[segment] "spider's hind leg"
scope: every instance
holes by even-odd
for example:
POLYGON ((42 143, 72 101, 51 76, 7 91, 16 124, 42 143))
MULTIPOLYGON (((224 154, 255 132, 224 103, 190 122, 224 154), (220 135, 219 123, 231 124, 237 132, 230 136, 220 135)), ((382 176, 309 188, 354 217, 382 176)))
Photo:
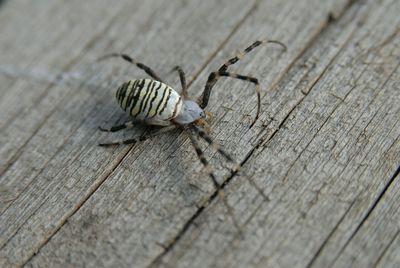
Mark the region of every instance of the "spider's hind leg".
POLYGON ((128 55, 127 54, 117 53, 110 53, 112 54, 107 54, 97 59, 97 61, 99 61, 110 58, 114 57, 118 57, 123 59, 128 62, 135 65, 139 68, 145 71, 149 76, 158 81, 163 82, 161 78, 149 67, 146 65, 142 63, 138 62, 128 55))
POLYGON ((133 138, 134 139, 121 140, 109 142, 103 143, 99 143, 98 146, 105 147, 116 146, 125 144, 126 145, 130 144, 134 144, 140 140, 141 139, 137 139, 133 138))
POLYGON ((182 88, 181 94, 186 100, 187 96, 187 87, 185 74, 181 67, 179 66, 175 66, 172 71, 177 71, 179 74, 181 84, 182 88))
POLYGON ((107 132, 114 132, 119 131, 125 129, 132 128, 134 125, 134 121, 129 121, 120 125, 116 125, 109 128, 104 128, 100 126, 99 127, 100 131, 107 132))
POLYGON ((173 125, 169 125, 169 126, 164 127, 153 133, 150 133, 146 135, 139 136, 138 138, 134 138, 125 140, 121 140, 110 142, 97 144, 100 146, 106 147, 113 146, 121 145, 126 144, 124 145, 130 144, 134 144, 137 142, 144 141, 151 138, 161 134, 169 131, 176 128, 177 127, 173 125))

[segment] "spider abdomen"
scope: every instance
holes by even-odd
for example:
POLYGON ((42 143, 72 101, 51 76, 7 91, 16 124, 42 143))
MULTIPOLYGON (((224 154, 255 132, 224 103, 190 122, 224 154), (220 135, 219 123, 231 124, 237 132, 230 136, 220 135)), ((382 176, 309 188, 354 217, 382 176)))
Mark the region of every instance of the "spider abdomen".
POLYGON ((116 96, 117 100, 123 110, 131 116, 138 120, 153 120, 166 121, 171 120, 178 115, 182 107, 182 98, 176 91, 166 84, 156 80, 148 79, 134 79, 123 84, 117 89, 116 96))

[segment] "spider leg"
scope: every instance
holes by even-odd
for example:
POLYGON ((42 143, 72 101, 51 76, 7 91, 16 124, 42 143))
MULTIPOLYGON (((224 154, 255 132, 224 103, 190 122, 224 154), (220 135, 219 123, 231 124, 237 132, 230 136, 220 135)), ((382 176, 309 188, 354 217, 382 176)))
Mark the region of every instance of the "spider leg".
POLYGON ((219 71, 227 71, 227 70, 229 66, 234 64, 244 57, 244 55, 250 52, 255 48, 263 44, 269 43, 273 43, 278 44, 284 48, 284 50, 287 50, 287 46, 281 42, 276 40, 258 40, 256 41, 248 47, 242 52, 238 54, 234 57, 230 59, 224 64, 220 67, 219 71))
MULTIPOLYGON (((128 129, 134 127, 135 123, 139 122, 140 124, 140 121, 134 120, 123 123, 124 124, 119 125, 116 125, 108 128, 104 128, 100 126, 98 127, 100 131, 107 132, 114 132, 119 131, 124 129, 128 129)), ((171 125, 170 121, 165 121, 150 119, 148 119, 141 122, 143 124, 149 125, 164 126, 171 126, 171 125)))
POLYGON ((124 144, 126 145, 130 144, 134 144, 140 140, 140 138, 138 139, 132 138, 134 139, 120 140, 111 142, 103 143, 99 143, 98 146, 105 147, 115 146, 124 144))
POLYGON ((213 182, 214 186, 216 189, 219 197, 224 203, 232 219, 233 223, 238 230, 241 236, 243 236, 242 231, 242 230, 239 225, 235 219, 233 215, 233 210, 226 200, 224 193, 221 187, 218 183, 215 175, 211 169, 196 139, 192 132, 189 129, 188 133, 189 138, 195 150, 198 157, 204 166, 208 171, 208 173, 213 182))
POLYGON ((182 95, 185 99, 187 96, 187 88, 185 74, 181 67, 179 66, 175 66, 177 67, 174 67, 172 71, 178 71, 182 88, 182 95))
POLYGON ((205 168, 207 170, 208 174, 212 180, 213 184, 217 191, 220 191, 221 187, 218 182, 217 183, 216 177, 212 171, 207 160, 204 155, 204 154, 199 145, 194 135, 189 131, 188 130, 189 135, 188 135, 191 142, 195 150, 198 157, 205 168))
POLYGON ((254 125, 259 116, 261 109, 261 101, 260 90, 261 92, 260 85, 258 79, 250 76, 246 76, 234 73, 232 73, 223 71, 221 72, 215 73, 216 79, 223 76, 228 77, 235 78, 241 80, 247 81, 255 84, 256 88, 257 100, 257 110, 256 115, 253 121, 250 126, 250 128, 254 125))
POLYGON ((109 128, 104 128, 100 126, 99 127, 100 131, 107 132, 114 132, 129 128, 132 128, 134 125, 134 121, 129 121, 120 125, 116 125, 109 128))
POLYGON ((154 79, 158 81, 162 82, 162 79, 149 67, 142 63, 138 62, 129 56, 125 54, 119 53, 110 53, 112 54, 107 54, 96 60, 99 61, 109 58, 115 57, 119 57, 132 64, 134 64, 139 68, 143 70, 150 76, 154 79))
POLYGON ((176 128, 177 127, 173 125, 169 125, 171 126, 164 127, 153 133, 150 133, 146 135, 139 136, 138 138, 134 138, 125 140, 121 140, 110 142, 104 143, 100 143, 97 145, 104 147, 114 146, 118 145, 127 144, 135 144, 135 143, 140 141, 144 141, 150 138, 154 137, 158 135, 172 130, 176 128))
POLYGON ((152 118, 148 118, 143 121, 144 124, 149 125, 158 126, 162 126, 166 127, 167 126, 171 126, 171 121, 167 120, 159 120, 152 118))
POLYGON ((209 144, 217 151, 228 161, 235 164, 235 166, 233 170, 231 171, 236 172, 239 170, 240 166, 240 164, 235 161, 232 156, 223 149, 222 149, 221 145, 220 145, 212 140, 212 139, 205 131, 198 127, 194 125, 193 124, 192 128, 194 132, 209 144))
MULTIPOLYGON (((230 59, 219 68, 218 71, 210 73, 201 98, 200 103, 200 107, 203 109, 207 107, 212 89, 213 87, 221 76, 227 76, 222 74, 227 74, 228 67, 234 64, 240 60, 243 56, 262 44, 269 43, 273 43, 281 45, 285 50, 287 49, 286 45, 278 41, 274 40, 257 40, 251 45, 245 49, 245 50, 234 57, 230 59)), ((241 79, 242 78, 236 77, 237 78, 241 79)), ((252 126, 254 123, 253 121, 252 126)))

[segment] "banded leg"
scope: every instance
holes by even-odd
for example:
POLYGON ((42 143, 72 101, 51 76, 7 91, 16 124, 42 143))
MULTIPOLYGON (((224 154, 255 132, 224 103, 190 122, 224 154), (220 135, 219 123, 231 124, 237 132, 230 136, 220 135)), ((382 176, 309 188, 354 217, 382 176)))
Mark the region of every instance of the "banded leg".
MULTIPOLYGON (((224 156, 226 160, 230 162, 235 164, 234 168, 230 171, 234 174, 238 172, 241 166, 241 164, 237 162, 226 152, 222 149, 220 145, 215 143, 209 135, 203 130, 194 125, 193 125, 192 129, 193 129, 195 133, 196 133, 208 143, 223 156, 224 156)), ((244 177, 249 183, 251 185, 255 188, 264 199, 265 200, 269 200, 269 199, 265 194, 262 189, 259 188, 248 176, 244 176, 244 177)))
POLYGON ((172 71, 178 71, 182 88, 182 94, 181 94, 185 99, 187 96, 187 88, 185 74, 183 70, 182 70, 180 66, 175 66, 177 67, 174 67, 172 71))
POLYGON ((115 141, 106 143, 99 143, 98 145, 103 147, 107 147, 120 145, 127 144, 135 144, 135 143, 140 141, 144 141, 150 138, 154 137, 158 135, 172 130, 176 128, 176 126, 172 125, 170 126, 164 127, 157 131, 156 132, 145 135, 140 136, 137 138, 135 138, 124 140, 115 141))
POLYGON ((221 187, 218 183, 214 174, 211 169, 207 160, 204 155, 204 154, 199 145, 194 135, 189 131, 188 130, 189 135, 188 135, 191 142, 195 150, 198 157, 203 165, 206 169, 217 191, 220 191, 221 187))
POLYGON ((228 77, 235 78, 241 80, 247 81, 255 84, 256 88, 257 100, 257 110, 256 115, 253 121, 250 126, 250 128, 254 125, 259 116, 261 109, 261 101, 260 90, 261 92, 260 85, 258 79, 253 77, 241 75, 239 74, 222 71, 223 72, 213 73, 215 77, 215 81, 219 79, 219 78, 223 76, 228 77))
POLYGON ((109 128, 104 128, 100 126, 99 127, 100 131, 107 132, 114 132, 119 131, 125 129, 132 128, 134 126, 134 122, 133 121, 129 121, 120 125, 116 125, 109 128))
POLYGON ((235 166, 233 170, 231 171, 236 172, 239 170, 240 166, 240 164, 235 161, 225 150, 223 150, 221 146, 213 141, 211 137, 203 130, 194 125, 193 124, 192 128, 194 132, 209 144, 217 151, 228 161, 235 164, 235 166))
POLYGON ((191 131, 190 130, 188 131, 190 140, 195 150, 198 157, 204 166, 208 171, 208 173, 213 182, 215 188, 219 197, 224 203, 232 219, 233 223, 238 230, 241 236, 243 236, 242 231, 242 230, 239 225, 235 219, 233 215, 233 211, 232 207, 228 204, 224 195, 223 191, 221 187, 218 183, 214 174, 209 166, 208 162, 204 156, 204 154, 201 149, 195 137, 191 131))
POLYGON ((285 50, 287 49, 286 45, 280 42, 281 41, 271 40, 257 40, 251 45, 245 49, 245 50, 234 57, 230 59, 219 68, 217 72, 212 72, 209 76, 206 85, 202 94, 202 99, 200 103, 200 107, 204 109, 205 108, 207 107, 209 100, 212 88, 216 83, 221 75, 221 73, 223 73, 227 71, 228 67, 234 64, 240 60, 243 56, 262 44, 269 43, 273 43, 281 45, 284 49, 285 50))
POLYGON ((142 63, 138 62, 129 56, 125 54, 119 53, 110 53, 112 54, 107 54, 96 60, 99 61, 109 58, 115 57, 119 57, 132 64, 134 64, 139 68, 145 71, 149 76, 158 81, 163 82, 161 78, 149 67, 145 65, 142 63))
POLYGON ((243 51, 234 57, 230 59, 224 64, 220 67, 219 71, 227 71, 227 70, 229 66, 234 64, 244 57, 244 55, 250 52, 255 48, 263 44, 270 43, 274 43, 279 45, 283 47, 285 51, 286 49, 287 51, 287 46, 281 42, 276 40, 257 40, 243 51))

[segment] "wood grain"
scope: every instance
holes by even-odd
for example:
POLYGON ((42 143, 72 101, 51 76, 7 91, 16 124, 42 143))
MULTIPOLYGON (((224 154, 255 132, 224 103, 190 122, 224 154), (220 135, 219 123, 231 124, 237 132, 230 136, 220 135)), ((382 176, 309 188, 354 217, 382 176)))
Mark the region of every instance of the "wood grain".
MULTIPOLYGON (((368 213, 380 199, 398 166, 400 157, 399 108, 396 104, 399 100, 399 50, 396 8, 389 12, 387 6, 394 6, 391 0, 378 5, 354 6, 358 11, 355 15, 350 8, 340 21, 332 24, 310 48, 310 53, 325 51, 311 62, 317 65, 330 54, 320 45, 332 44, 337 54, 321 74, 313 82, 295 83, 292 87, 307 94, 275 130, 271 124, 266 130, 264 136, 245 164, 242 176, 235 176, 227 188, 227 196, 242 229, 244 238, 240 236, 234 226, 226 223, 228 216, 220 220, 226 209, 221 202, 216 202, 195 220, 185 234, 161 260, 166 266, 175 267, 191 265, 218 267, 332 267, 335 263, 339 267, 350 267, 349 258, 356 258, 361 267, 369 267, 379 258, 380 251, 367 250, 357 253, 361 246, 348 243, 367 218, 368 213), (343 35, 349 37, 339 46, 331 39, 340 40, 343 35), (247 183, 245 177, 249 177, 253 183, 247 183), (301 88, 302 83, 312 88, 301 88)), ((365 239, 376 247, 388 245, 399 228, 392 225, 381 238, 380 243, 365 239)), ((291 90, 292 76, 289 71, 289 80, 278 86, 277 91, 291 90)))
POLYGON ((1 40, 0 53, 0 130, 0 266, 67 267, 320 267, 338 266, 371 267, 396 267, 399 260, 399 208, 400 110, 396 104, 400 102, 400 23, 399 19, 400 5, 397 0, 367 1, 198 1, 119 1, 114 5, 96 1, 41 1, 31 7, 22 1, 6 1, 0 7, 1 40), (178 76, 169 72, 178 63, 188 74, 189 92, 194 98, 200 95, 209 73, 256 39, 266 37, 281 41, 288 46, 287 52, 275 45, 260 47, 231 68, 233 72, 258 77, 262 85, 262 113, 255 126, 248 129, 257 107, 254 87, 243 82, 224 78, 216 84, 207 110, 214 114, 211 135, 244 165, 238 174, 230 174, 225 161, 209 147, 202 145, 223 187, 232 214, 221 198, 215 198, 215 190, 184 133, 176 130, 138 145, 104 149, 97 146, 98 142, 136 135, 145 131, 143 127, 112 135, 98 132, 97 127, 127 120, 115 103, 112 92, 124 81, 133 77, 144 77, 144 73, 120 60, 94 62, 97 57, 110 52, 125 52, 150 66, 174 87, 179 88, 178 76))
MULTIPOLYGON (((106 150, 96 145, 102 139, 107 139, 106 135, 99 133, 97 126, 107 124, 113 124, 121 115, 113 97, 113 89, 129 77, 145 75, 120 61, 94 65, 94 59, 110 51, 124 51, 138 57, 157 70, 166 70, 161 73, 165 76, 173 67, 184 59, 186 69, 194 74, 204 64, 229 34, 229 30, 235 27, 254 6, 250 4, 220 2, 218 6, 211 7, 205 3, 195 2, 190 5, 180 1, 159 3, 150 1, 145 4, 133 3, 126 4, 118 13, 111 15, 110 22, 100 36, 96 33, 97 39, 89 41, 90 48, 71 68, 73 74, 77 72, 82 81, 67 81, 60 83, 51 83, 48 93, 40 97, 39 112, 26 114, 23 119, 15 119, 16 123, 23 125, 24 119, 34 125, 35 130, 23 129, 31 135, 19 156, 9 167, 1 178, 2 188, 8 190, 9 195, 2 203, 0 224, 3 228, 0 239, 2 247, 0 255, 1 266, 22 264, 40 248, 86 200, 119 164, 129 151, 129 147, 106 150), (124 75, 115 75, 111 65, 122 65, 124 75), (180 36, 181 40, 191 40, 191 45, 170 37, 180 36), (215 30, 207 36, 203 33, 212 26, 215 30), (226 19, 232 12, 238 15, 226 19), (150 55, 147 59, 139 55, 150 55), (199 31, 197 35, 192 35, 195 30, 199 31), (227 32, 224 36, 220 32, 227 32)), ((21 136, 13 130, 17 140, 21 136)), ((88 11, 82 17, 92 14, 88 11)), ((60 2, 59 9, 64 9, 60 2)), ((26 134, 21 129, 21 135, 26 134)), ((95 7, 94 3, 88 7, 95 7)))
POLYGON ((338 266, 365 267, 396 267, 400 265, 400 261, 398 251, 399 243, 398 239, 400 227, 399 210, 400 209, 398 200, 400 181, 398 177, 393 177, 387 186, 387 189, 377 203, 375 208, 370 213, 358 230, 353 235, 336 260, 334 264, 338 266))

